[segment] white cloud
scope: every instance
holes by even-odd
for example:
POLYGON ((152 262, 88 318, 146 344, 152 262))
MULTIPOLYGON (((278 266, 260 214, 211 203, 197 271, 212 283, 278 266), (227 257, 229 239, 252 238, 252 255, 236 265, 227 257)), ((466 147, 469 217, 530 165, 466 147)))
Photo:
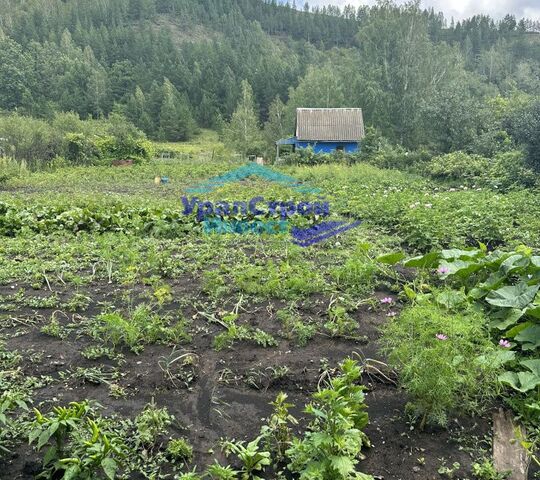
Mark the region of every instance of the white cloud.
MULTIPOLYGON (((488 14, 494 18, 499 19, 509 13, 515 15, 518 19, 524 17, 537 20, 540 19, 540 5, 539 0, 422 0, 422 7, 427 8, 433 7, 437 11, 442 11, 448 20, 453 16, 456 20, 469 17, 478 14, 488 14)), ((372 5, 376 2, 373 0, 312 0, 308 3, 313 6, 319 5, 332 4, 342 6, 349 4, 356 6, 365 5, 372 5)), ((399 3, 403 3, 403 0, 398 0, 399 3)), ((297 1, 299 5, 303 0, 297 1)))

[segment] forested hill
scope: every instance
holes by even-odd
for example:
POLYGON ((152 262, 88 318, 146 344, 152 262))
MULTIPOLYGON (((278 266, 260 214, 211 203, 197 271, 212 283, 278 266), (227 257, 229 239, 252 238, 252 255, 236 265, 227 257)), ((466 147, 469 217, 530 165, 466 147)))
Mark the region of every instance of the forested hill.
POLYGON ((362 106, 368 123, 379 127, 391 140, 414 146, 430 144, 441 150, 468 147, 493 128, 488 124, 494 116, 490 106, 498 96, 526 104, 540 93, 540 47, 537 23, 509 16, 498 22, 481 15, 456 24, 431 11, 423 11, 416 5, 399 7, 385 0, 376 7, 299 9, 271 0, 0 0, 0 109, 46 118, 58 111, 76 111, 82 118, 107 116, 113 111, 121 112, 151 137, 172 140, 188 139, 197 126, 216 127, 230 118, 240 98, 242 81, 246 79, 253 90, 261 122, 271 119, 271 134, 278 135, 289 130, 294 106, 362 106))
POLYGON ((2 80, 13 79, 9 88, 3 81, 0 94, 0 107, 6 109, 18 108, 37 115, 47 114, 51 108, 77 111, 81 116, 107 114, 116 102, 124 103, 139 85, 145 94, 155 97, 165 78, 169 79, 177 90, 185 95, 198 122, 204 126, 212 126, 218 113, 227 118, 232 113, 238 97, 241 79, 248 79, 253 86, 263 110, 277 94, 283 95, 305 71, 307 65, 317 61, 319 49, 352 44, 357 31, 356 12, 344 16, 333 10, 308 15, 285 6, 253 0, 108 0, 92 1, 30 0, 25 2, 6 0, 0 2, 0 27, 6 36, 1 47, 2 65, 0 73, 2 80))

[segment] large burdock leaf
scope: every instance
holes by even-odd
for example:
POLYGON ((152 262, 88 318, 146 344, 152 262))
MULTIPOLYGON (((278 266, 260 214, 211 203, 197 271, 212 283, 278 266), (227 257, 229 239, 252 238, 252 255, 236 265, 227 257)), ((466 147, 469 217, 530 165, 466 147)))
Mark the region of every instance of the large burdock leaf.
POLYGON ((530 372, 505 372, 499 376, 499 380, 501 383, 509 385, 516 390, 525 393, 537 387, 540 383, 540 359, 533 359, 531 360, 525 360, 520 362, 520 365, 524 366, 530 370, 530 372))
POLYGON ((524 309, 526 307, 532 302, 540 286, 538 285, 529 286, 525 283, 521 283, 514 286, 506 286, 494 291, 490 292, 486 298, 486 300, 489 304, 500 307, 524 309))
POLYGON ((401 252, 396 252, 398 253, 393 253, 379 256, 377 259, 378 262, 391 265, 395 265, 396 264, 405 258, 405 254, 401 252))
POLYGON ((533 350, 540 347, 540 324, 536 324, 538 325, 533 325, 521 331, 514 339, 522 344, 522 348, 524 351, 533 350))
POLYGON ((490 328, 496 328, 500 330, 505 330, 510 327, 516 324, 520 320, 524 313, 523 310, 514 308, 506 308, 497 311, 491 315, 490 320, 490 328))
POLYGON ((436 267, 438 263, 439 259, 439 252, 431 252, 421 256, 414 257, 404 262, 404 266, 410 268, 427 268, 436 267))
POLYGON ((528 368, 529 370, 540 378, 540 359, 533 359, 529 360, 525 360, 520 362, 520 364, 528 368))
POLYGON ((500 268, 502 272, 506 275, 508 275, 518 270, 519 269, 523 269, 527 267, 530 263, 530 259, 528 257, 518 254, 509 257, 502 263, 500 268))
POLYGON ((475 272, 483 268, 483 265, 474 261, 455 260, 451 262, 442 261, 439 266, 441 268, 445 268, 448 272, 445 276, 454 275, 462 278, 466 278, 475 272))
POLYGON ((536 386, 540 385, 540 377, 539 377, 533 373, 527 372, 505 372, 499 376, 499 382, 509 385, 516 390, 525 393, 536 388, 536 386))

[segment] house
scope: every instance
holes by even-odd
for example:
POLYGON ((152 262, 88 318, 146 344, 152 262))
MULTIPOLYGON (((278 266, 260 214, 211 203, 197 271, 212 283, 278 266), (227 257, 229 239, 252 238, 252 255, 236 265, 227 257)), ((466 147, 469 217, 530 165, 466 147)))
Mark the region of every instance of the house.
POLYGON ((294 152, 297 148, 305 148, 312 147, 315 153, 331 153, 335 151, 343 151, 347 153, 353 153, 359 150, 361 141, 364 136, 364 126, 362 110, 358 108, 297 108, 295 136, 287 139, 282 139, 276 142, 278 159, 281 147, 287 145, 292 146, 294 152))

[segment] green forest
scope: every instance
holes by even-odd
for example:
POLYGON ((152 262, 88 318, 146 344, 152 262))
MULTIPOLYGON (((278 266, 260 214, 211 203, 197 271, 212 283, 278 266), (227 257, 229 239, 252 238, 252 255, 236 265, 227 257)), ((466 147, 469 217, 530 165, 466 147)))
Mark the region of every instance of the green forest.
MULTIPOLYGON (((366 121, 378 139, 405 149, 439 154, 459 150, 490 158, 499 153, 522 147, 533 166, 540 163, 539 143, 540 113, 540 24, 508 15, 498 22, 483 14, 458 22, 412 2, 401 6, 382 0, 375 7, 298 9, 272 1, 234 0, 102 0, 98 2, 49 0, 0 0, 0 109, 4 112, 0 125, 5 149, 18 150, 18 145, 6 145, 28 115, 39 119, 45 132, 59 112, 74 112, 82 119, 106 119, 112 114, 124 117, 152 140, 187 141, 202 127, 225 131, 239 103, 247 97, 253 105, 256 130, 248 140, 255 153, 270 152, 274 140, 292 134, 295 107, 362 107, 366 121)), ((45 148, 42 161, 59 153, 53 148, 45 148)), ((82 132, 73 125, 67 131, 82 132)))

